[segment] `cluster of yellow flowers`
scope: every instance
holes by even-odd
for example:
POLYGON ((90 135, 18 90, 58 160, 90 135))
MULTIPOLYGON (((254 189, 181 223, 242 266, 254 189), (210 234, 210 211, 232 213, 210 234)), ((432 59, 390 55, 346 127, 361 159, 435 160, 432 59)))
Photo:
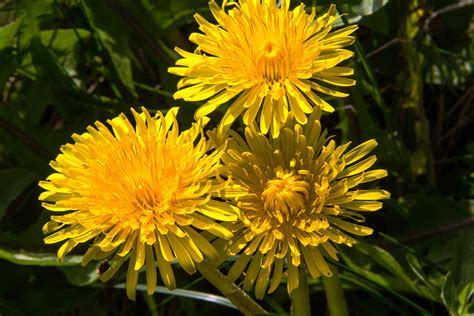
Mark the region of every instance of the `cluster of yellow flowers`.
POLYGON ((369 170, 376 161, 375 155, 367 157, 377 144, 372 139, 349 150, 350 143, 338 147, 320 126, 321 111, 332 112, 333 108, 317 94, 322 93, 336 97, 347 96, 332 86, 353 86, 356 81, 345 77, 354 73, 351 68, 336 66, 354 54, 343 48, 355 41, 351 35, 358 27, 350 26, 332 32, 332 25, 336 18, 336 9, 332 5, 327 13, 317 18, 314 7, 308 15, 302 3, 290 11, 290 1, 283 0, 279 6, 272 0, 241 0, 237 2, 224 2, 221 7, 211 0, 210 10, 217 24, 210 23, 200 15, 194 15, 201 31, 189 37, 198 46, 193 53, 177 49, 182 58, 169 71, 181 77, 175 97, 190 101, 208 100, 195 114, 196 122, 187 130, 179 132, 176 107, 153 116, 143 107, 140 114, 133 110, 134 126, 124 114, 108 121, 110 128, 98 121, 81 135, 73 134, 74 144, 66 144, 51 165, 55 172, 39 185, 46 190, 39 197, 45 208, 56 214, 44 227, 46 244, 64 242, 57 252, 60 259, 81 243, 90 244, 82 263, 109 258, 113 264, 100 276, 103 281, 110 279, 124 262, 128 262, 126 288, 128 297, 134 299, 140 269, 145 269, 148 293, 152 294, 157 283, 157 270, 168 289, 177 288, 171 265, 176 261, 187 273, 194 273, 199 262, 221 256, 238 256, 228 274, 228 279, 234 281, 244 274, 243 289, 250 290, 254 285, 257 299, 276 290, 286 274, 289 294, 298 286, 299 275, 304 265, 313 278, 332 275, 324 257, 337 260, 336 244, 352 245, 355 241, 350 235, 364 236, 372 234, 372 229, 355 223, 365 220, 360 213, 376 211, 382 207, 380 200, 390 196, 387 191, 376 189, 357 189, 358 185, 385 177, 386 170, 369 170), (206 116, 230 100, 230 105, 217 128, 206 133, 202 131, 209 120, 206 116), (240 135, 230 127, 240 116, 246 126, 244 135, 240 135))

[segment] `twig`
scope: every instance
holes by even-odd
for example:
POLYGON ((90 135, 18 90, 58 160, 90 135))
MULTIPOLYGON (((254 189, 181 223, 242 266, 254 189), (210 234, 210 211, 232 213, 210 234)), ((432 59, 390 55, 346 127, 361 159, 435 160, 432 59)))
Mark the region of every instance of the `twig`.
POLYGON ((458 222, 453 223, 446 225, 440 226, 430 230, 423 231, 401 239, 400 242, 408 244, 417 242, 418 241, 426 239, 442 234, 450 233, 450 232, 470 226, 474 224, 474 216, 471 217, 458 222))
POLYGON ((425 30, 429 28, 428 27, 431 21, 438 16, 447 13, 451 11, 457 10, 467 6, 472 5, 474 4, 474 0, 466 0, 464 1, 458 1, 460 2, 454 4, 448 5, 430 14, 430 15, 426 20, 424 26, 425 30))

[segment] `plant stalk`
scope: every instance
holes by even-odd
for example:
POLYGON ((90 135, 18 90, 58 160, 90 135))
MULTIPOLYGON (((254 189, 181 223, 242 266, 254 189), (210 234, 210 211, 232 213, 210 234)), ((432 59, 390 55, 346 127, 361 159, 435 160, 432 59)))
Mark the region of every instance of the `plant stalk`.
POLYGON ((337 268, 331 265, 330 264, 330 268, 333 275, 332 277, 322 277, 323 285, 325 290, 328 307, 330 316, 349 316, 347 305, 344 296, 340 277, 337 268))
POLYGON ((258 304, 246 293, 239 287, 233 283, 228 281, 224 275, 220 271, 207 261, 204 261, 195 265, 197 269, 202 275, 208 281, 215 287, 235 305, 243 314, 247 315, 264 314, 268 313, 258 304))
POLYGON ((309 293, 306 270, 301 265, 299 275, 299 283, 298 288, 293 290, 290 296, 291 300, 291 315, 298 316, 311 316, 309 293))

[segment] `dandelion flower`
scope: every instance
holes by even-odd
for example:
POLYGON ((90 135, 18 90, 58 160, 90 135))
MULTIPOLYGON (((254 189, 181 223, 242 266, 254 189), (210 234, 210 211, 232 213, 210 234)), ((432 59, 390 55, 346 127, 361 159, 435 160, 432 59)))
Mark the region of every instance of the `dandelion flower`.
POLYGON ((74 144, 67 144, 61 147, 61 152, 51 164, 55 172, 39 185, 46 190, 40 196, 44 207, 55 214, 43 228, 46 244, 64 242, 57 252, 60 260, 76 246, 85 243, 91 244, 83 258, 83 265, 92 260, 111 258, 111 267, 101 276, 102 282, 110 279, 122 264, 128 260, 126 287, 127 295, 134 300, 139 270, 144 266, 148 293, 152 294, 157 282, 157 266, 165 285, 171 289, 177 287, 170 264, 175 259, 186 272, 195 273, 195 263, 201 262, 205 256, 217 256, 216 250, 198 231, 203 230, 223 238, 230 238, 233 234, 219 223, 237 219, 234 208, 210 197, 227 184, 218 177, 222 167, 220 157, 223 152, 223 146, 212 151, 208 141, 203 137, 202 127, 205 123, 204 119, 194 124, 191 128, 180 133, 176 118, 177 108, 170 109, 164 117, 159 111, 154 118, 143 108, 141 114, 131 109, 137 126, 133 127, 124 114, 108 121, 112 129, 99 122, 87 128, 87 132, 81 135, 73 134, 74 144))
POLYGON ((317 94, 321 93, 336 97, 343 97, 347 94, 334 90, 332 86, 350 86, 355 84, 355 80, 344 77, 354 74, 351 68, 337 66, 340 62, 353 56, 352 52, 342 48, 353 43, 354 39, 351 35, 358 27, 354 25, 332 32, 332 25, 336 18, 336 8, 332 4, 327 13, 315 19, 315 7, 309 15, 302 4, 290 11, 290 0, 283 0, 279 8, 273 0, 242 0, 238 2, 224 2, 221 9, 213 0, 209 5, 217 24, 210 23, 197 13, 195 17, 202 33, 192 33, 189 40, 198 45, 193 54, 178 48, 176 50, 183 58, 176 62, 176 67, 170 67, 169 72, 183 77, 178 84, 178 90, 173 97, 191 101, 209 100, 196 111, 194 118, 198 119, 212 112, 224 103, 232 99, 232 104, 225 114, 219 127, 219 134, 225 133, 229 127, 244 111, 243 122, 247 125, 252 124, 259 113, 260 130, 264 135, 270 130, 274 138, 278 136, 281 124, 285 121, 290 111, 299 123, 305 124, 307 120, 306 114, 311 113, 315 107, 330 112, 335 110, 317 94), (226 11, 229 6, 233 7, 226 11))
POLYGON ((243 287, 247 292, 254 284, 257 298, 262 298, 267 290, 271 293, 277 289, 283 275, 283 267, 287 265, 288 277, 287 289, 290 294, 298 285, 300 268, 303 262, 312 277, 332 276, 324 257, 329 257, 337 261, 337 251, 333 244, 345 244, 351 246, 356 240, 349 235, 364 236, 372 234, 372 229, 355 223, 365 221, 361 213, 376 211, 383 206, 379 200, 391 197, 387 191, 376 189, 357 189, 360 184, 380 179, 388 174, 385 170, 368 170, 376 161, 376 155, 366 157, 378 144, 373 140, 369 140, 348 151, 350 143, 337 147, 335 141, 328 138, 326 130, 322 132, 318 114, 314 113, 309 117, 309 123, 303 127, 292 120, 285 124, 278 138, 268 138, 259 132, 254 124, 245 129, 245 140, 232 131, 228 151, 222 158, 234 183, 221 194, 241 209, 240 222, 226 223, 235 236, 225 246, 228 255, 240 255, 229 272, 228 278, 234 282, 246 270, 243 287))

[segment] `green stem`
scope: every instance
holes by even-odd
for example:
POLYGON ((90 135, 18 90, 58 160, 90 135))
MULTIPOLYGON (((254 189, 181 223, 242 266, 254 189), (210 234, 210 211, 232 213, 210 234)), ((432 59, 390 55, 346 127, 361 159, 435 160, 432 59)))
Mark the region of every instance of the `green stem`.
POLYGON ((149 296, 146 292, 142 291, 143 298, 147 306, 151 316, 159 316, 158 307, 154 298, 154 296, 150 295, 149 296))
POLYGON ((330 266, 331 272, 333 273, 333 277, 322 277, 323 285, 325 290, 329 312, 331 316, 349 316, 347 305, 344 296, 340 277, 337 268, 333 266, 330 266))
POLYGON ((201 273, 204 277, 209 282, 215 287, 233 303, 242 313, 246 315, 259 314, 267 314, 267 312, 239 287, 233 283, 228 281, 224 275, 209 262, 204 261, 196 265, 197 270, 201 273))
POLYGON ((311 316, 309 293, 306 271, 304 267, 300 267, 299 279, 299 283, 297 288, 293 290, 290 296, 291 300, 291 315, 298 316, 311 316))

